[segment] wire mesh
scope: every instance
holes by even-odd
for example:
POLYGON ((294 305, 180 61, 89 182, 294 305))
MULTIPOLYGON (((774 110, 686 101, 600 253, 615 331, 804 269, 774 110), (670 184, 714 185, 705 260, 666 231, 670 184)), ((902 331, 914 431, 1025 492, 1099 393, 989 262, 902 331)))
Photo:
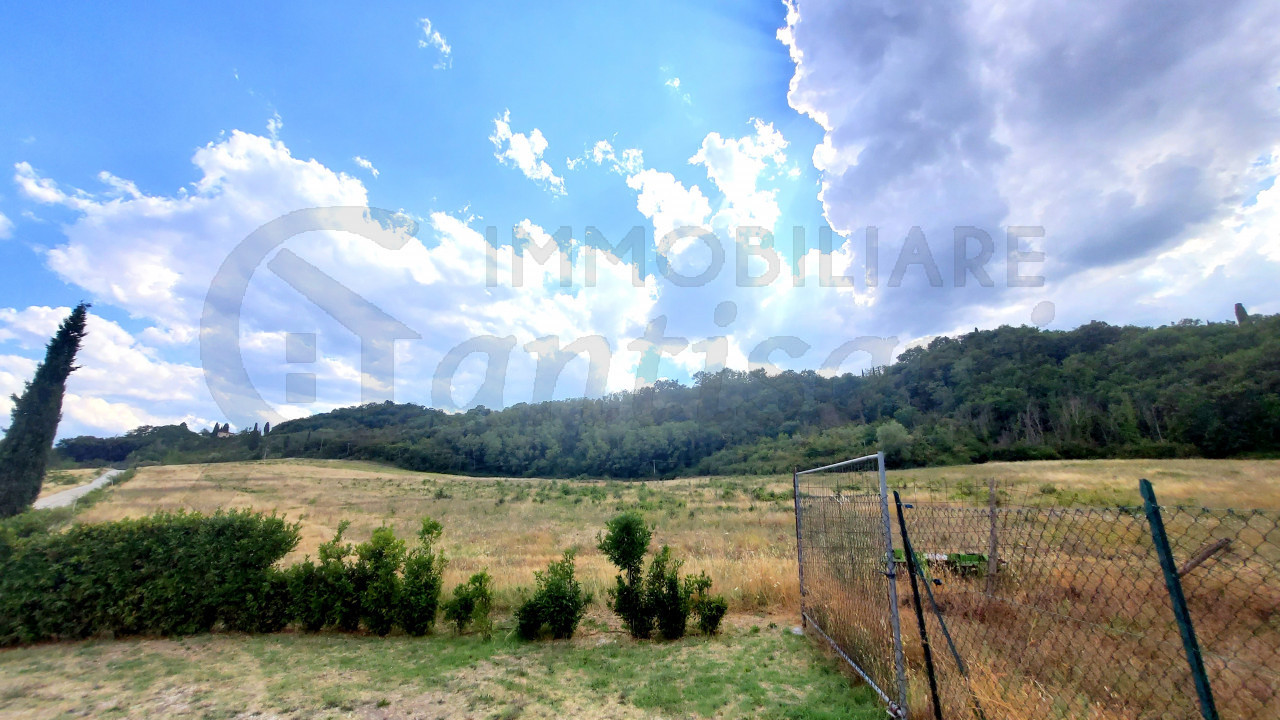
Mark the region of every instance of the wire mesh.
POLYGON ((1225 718, 1280 718, 1280 513, 1272 511, 1172 507, 1163 509, 1164 523, 1179 570, 1180 578, 1220 715, 1225 718))
POLYGON ((897 669, 896 622, 888 572, 890 549, 886 539, 885 511, 880 490, 881 460, 875 455, 831 467, 796 474, 797 539, 800 564, 802 614, 892 707, 902 706, 901 686, 897 669))
MULTIPOLYGON (((961 500, 934 492, 903 493, 905 523, 920 569, 920 590, 945 718, 1183 719, 1200 717, 1194 683, 1146 516, 1142 507, 1010 507, 1005 493, 994 488, 961 500)), ((1162 516, 1220 717, 1241 720, 1280 719, 1280 512, 1165 507, 1162 516)), ((878 534, 879 496, 870 477, 857 477, 823 495, 807 486, 799 506, 802 523, 813 520, 812 558, 805 558, 805 571, 822 576, 803 599, 811 617, 874 677, 892 678, 892 645, 882 583, 895 581, 904 614, 912 603, 901 536, 895 525, 891 544, 898 549, 896 580, 889 580, 875 561, 888 545, 878 534), (845 558, 851 559, 844 567, 821 567, 845 558)), ((911 718, 932 717, 919 633, 914 621, 901 623, 911 718)))
POLYGON ((943 652, 939 665, 945 717, 974 717, 973 695, 988 717, 1181 718, 1196 716, 1194 690, 1151 535, 1142 509, 1122 508, 973 508, 915 503, 906 513, 908 530, 916 552, 922 555, 934 601, 926 610, 931 636, 946 625, 969 672, 968 680, 960 675, 955 658, 943 652), (988 577, 993 521, 996 563, 994 577, 988 577))

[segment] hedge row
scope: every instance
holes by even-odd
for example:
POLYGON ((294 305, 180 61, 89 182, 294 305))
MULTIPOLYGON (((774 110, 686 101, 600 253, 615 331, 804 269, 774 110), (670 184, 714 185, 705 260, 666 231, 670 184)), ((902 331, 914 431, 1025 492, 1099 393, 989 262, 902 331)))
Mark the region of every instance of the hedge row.
MULTIPOLYGON (((208 632, 216 628, 247 632, 275 632, 295 623, 308 632, 329 628, 386 634, 396 627, 413 636, 431 632, 440 608, 446 559, 435 548, 443 526, 426 518, 411 548, 388 527, 377 528, 367 542, 356 545, 343 541, 350 523, 343 521, 333 539, 321 545, 317 557, 279 570, 275 564, 298 545, 300 527, 274 515, 234 510, 211 515, 162 513, 143 518, 73 527, 66 532, 52 532, 16 518, 0 524, 0 646, 102 635, 181 635, 208 632)), ((655 623, 668 640, 681 636, 692 609, 704 634, 714 634, 724 611, 722 598, 708 598, 709 577, 678 579, 679 565, 665 547, 656 559, 638 608, 649 628, 655 623)), ((536 575, 536 589, 515 611, 517 634, 527 639, 572 637, 591 598, 576 579, 572 551, 536 575)), ((487 636, 490 632, 491 577, 482 571, 457 588, 443 606, 446 618, 461 632, 471 625, 487 636)), ((621 519, 643 535, 639 558, 647 550, 648 529, 637 515, 621 519)), ((633 622, 626 613, 618 612, 636 635, 633 622)))
POLYGON ((28 643, 47 639, 82 638, 102 633, 182 635, 209 631, 218 625, 241 630, 256 630, 262 609, 280 601, 284 578, 271 567, 298 544, 298 527, 278 517, 243 511, 228 511, 209 516, 166 513, 108 523, 76 525, 64 533, 33 533, 21 538, 8 526, 0 534, 0 644, 28 643))

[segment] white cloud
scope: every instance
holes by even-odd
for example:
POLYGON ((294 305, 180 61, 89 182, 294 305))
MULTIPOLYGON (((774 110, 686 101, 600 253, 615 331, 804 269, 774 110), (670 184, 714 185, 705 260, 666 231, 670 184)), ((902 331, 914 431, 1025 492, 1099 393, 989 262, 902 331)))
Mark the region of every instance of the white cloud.
POLYGON ((15 166, 15 174, 14 179, 20 190, 25 196, 40 203, 65 205, 72 208, 81 209, 90 205, 87 194, 79 190, 75 190, 69 195, 65 193, 51 180, 39 177, 31 165, 26 162, 17 162, 15 166))
POLYGON ((377 178, 380 174, 379 170, 375 167, 371 161, 361 156, 356 156, 352 159, 358 166, 370 172, 373 178, 377 178))
POLYGON ((627 186, 637 192, 637 209, 652 222, 659 251, 671 257, 678 256, 695 244, 695 239, 680 232, 672 233, 683 228, 703 228, 708 226, 711 214, 710 202, 696 185, 687 188, 670 173, 648 168, 626 178, 627 186))
POLYGON ((691 104, 691 95, 687 92, 681 91, 681 81, 679 77, 671 76, 664 81, 664 86, 670 89, 673 95, 685 104, 691 104))
POLYGON ((723 138, 718 132, 712 132, 705 137, 699 150, 688 162, 705 166, 709 178, 724 195, 723 207, 717 214, 716 224, 729 227, 756 226, 772 230, 780 214, 776 199, 776 190, 759 188, 760 182, 768 164, 779 169, 786 161, 785 149, 788 143, 772 124, 753 118, 754 134, 741 138, 723 138))
POLYGON ((598 166, 606 166, 613 172, 626 176, 634 175, 644 168, 643 152, 637 148, 625 148, 619 155, 615 150, 610 142, 606 140, 600 140, 595 143, 582 157, 568 159, 566 163, 569 170, 576 169, 580 163, 589 161, 598 166))
POLYGON ((79 190, 66 194, 55 181, 40 177, 30 165, 19 162, 15 179, 26 196, 45 203, 65 205, 82 213, 81 218, 64 229, 68 241, 48 252, 48 264, 58 275, 135 316, 156 322, 158 332, 178 342, 193 340, 205 291, 230 249, 262 224, 300 208, 366 204, 366 190, 357 179, 332 171, 317 162, 295 159, 282 143, 235 130, 225 141, 198 149, 192 160, 202 175, 189 192, 174 197, 135 195, 98 197, 79 190))
POLYGON ((279 131, 283 128, 284 124, 281 115, 277 112, 273 112, 273 116, 269 118, 266 126, 268 133, 272 140, 278 140, 279 131))
MULTIPOLYGON (((262 418, 223 418, 208 394, 201 369, 192 366, 203 304, 214 273, 237 243, 262 224, 298 209, 367 203, 362 183, 313 161, 296 159, 282 143, 235 131, 224 140, 199 149, 193 159, 199 175, 188 191, 174 196, 134 195, 129 181, 112 177, 102 195, 66 190, 28 166, 19 167, 14 179, 28 196, 69 207, 79 216, 63 227, 67 242, 49 252, 49 265, 65 280, 88 290, 100 307, 116 306, 147 326, 132 333, 95 316, 68 407, 69 428, 108 428, 108 418, 115 417, 112 433, 130 423, 191 417, 252 422, 262 418)), ((636 361, 622 346, 641 333, 660 292, 653 276, 641 276, 631 260, 585 249, 576 238, 554 238, 528 219, 520 224, 518 242, 540 248, 526 250, 518 283, 509 247, 500 248, 493 261, 494 283, 485 282, 491 264, 486 238, 465 219, 437 212, 428 215, 416 238, 393 228, 404 246, 393 250, 347 232, 310 232, 290 238, 284 248, 420 334, 422 339, 396 342, 395 399, 432 404, 432 377, 448 351, 479 335, 516 338, 505 397, 507 403, 530 399, 536 362, 524 346, 551 335, 565 344, 599 334, 617 351, 610 366, 610 390, 631 387, 625 372, 636 361), (560 287, 560 255, 568 258, 572 285, 560 287), (593 287, 583 287, 588 263, 596 269, 593 287)), ((360 402, 361 347, 357 338, 330 315, 344 299, 331 296, 324 310, 312 304, 270 267, 254 272, 240 310, 240 352, 256 389, 286 417, 360 402), (289 372, 315 373, 319 397, 311 404, 284 405, 283 375, 289 372), (317 361, 299 366, 285 362, 286 333, 315 333, 317 361)), ((0 357, 36 359, 65 308, 0 311, 0 357)), ((584 361, 572 362, 556 396, 581 394, 586 374, 584 361)), ((480 373, 464 362, 453 397, 465 402, 479 385, 480 373)))
POLYGON ((0 240, 8 239, 12 236, 13 224, 11 220, 1 212, 0 215, 0 240))
MULTIPOLYGON (((967 325, 972 317, 1007 317, 1052 297, 1061 324, 1077 317, 1125 322, 1165 322, 1186 293, 1168 292, 1196 276, 1176 274, 1170 259, 1192 245, 1218 258, 1242 245, 1257 247, 1229 223, 1266 175, 1280 109, 1274 90, 1280 82, 1280 8, 1271 2, 1243 2, 1227 13, 1199 3, 1166 4, 1155 10, 1140 2, 1116 2, 1095 10, 1074 4, 1022 1, 996 6, 974 2, 885 10, 879 6, 815 0, 788 3, 787 24, 778 33, 796 65, 788 96, 791 106, 825 128, 824 140, 813 151, 826 218, 837 231, 859 238, 867 225, 879 228, 881 262, 891 263, 911 226, 923 227, 947 284, 951 286, 953 227, 974 225, 991 233, 1002 257, 1005 226, 1043 225, 1046 288, 930 288, 919 273, 896 289, 879 287, 871 327, 893 327, 921 335, 967 325), (1120 279, 1122 268, 1154 280, 1133 285, 1120 279), (1098 279, 1113 278, 1114 289, 1107 292, 1098 279), (1117 301, 1122 286, 1129 301, 1117 301)), ((1216 283, 1256 306, 1268 302, 1270 286, 1254 281, 1247 265, 1215 263, 1216 283)), ((1205 295, 1198 316, 1228 311, 1205 295)), ((1003 281, 1003 262, 991 272, 1003 281)))
POLYGON ((423 35, 418 41, 419 48, 434 48, 437 52, 438 59, 434 66, 435 69, 446 69, 452 67, 452 47, 441 33, 434 28, 431 19, 423 17, 418 21, 423 35))
POLYGON ((511 165, 517 168, 526 176, 554 194, 565 195, 563 178, 556 175, 550 165, 543 159, 543 155, 548 146, 548 142, 540 130, 535 128, 528 134, 512 132, 510 121, 510 111, 506 110, 501 117, 494 120, 494 133, 489 137, 496 150, 495 156, 501 163, 511 165))
MULTIPOLYGON (((70 377, 64 402, 64 424, 61 435, 95 432, 120 433, 144 424, 165 424, 185 421, 201 424, 213 409, 203 396, 203 381, 198 367, 159 360, 156 350, 138 341, 120 326, 91 312, 87 321, 87 333, 77 356, 77 369, 70 377)), ((0 308, 0 343, 30 355, 0 354, 0 412, 7 414, 11 409, 10 393, 21 392, 23 385, 34 373, 36 362, 43 357, 44 346, 71 309, 33 306, 24 309, 0 308)))

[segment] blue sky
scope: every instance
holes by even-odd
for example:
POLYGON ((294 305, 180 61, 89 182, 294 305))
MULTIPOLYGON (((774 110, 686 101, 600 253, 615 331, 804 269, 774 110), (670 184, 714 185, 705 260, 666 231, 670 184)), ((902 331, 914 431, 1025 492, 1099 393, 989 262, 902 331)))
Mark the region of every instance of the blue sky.
POLYGON ((13 3, 0 13, 0 245, 0 392, 19 390, 65 308, 82 299, 94 302, 92 334, 71 385, 62 433, 108 434, 162 422, 245 424, 386 397, 453 408, 620 390, 717 367, 858 370, 938 334, 1011 323, 1066 329, 1091 319, 1156 325, 1186 317, 1226 320, 1235 301, 1255 312, 1280 312, 1272 287, 1280 266, 1275 173, 1280 101, 1276 10, 1261 2, 1230 3, 1212 12, 1195 3, 1119 3, 1090 12, 1067 3, 1011 3, 998 12, 980 3, 891 5, 801 2, 600 4, 386 3, 358 11, 331 2, 154 9, 84 3, 73 12, 13 3), (269 268, 270 253, 248 269, 238 330, 230 336, 209 330, 230 311, 203 301, 221 263, 258 227, 290 212, 338 204, 383 208, 419 228, 382 249, 338 226, 287 239, 285 248, 416 333, 393 344, 394 368, 372 365, 344 318, 358 311, 319 308, 269 268), (643 254, 604 255, 597 283, 585 282, 590 247, 603 245, 590 226, 613 247, 634 227, 644 228, 643 254), (585 338, 571 351, 607 347, 608 368, 566 357, 559 383, 549 387, 552 352, 585 338), (523 284, 511 274, 512 236, 556 253, 541 264, 525 254, 523 284), (964 258, 990 251, 979 272, 956 272, 956 234, 972 236, 964 258), (251 403, 224 372, 234 354, 263 403, 251 403), (287 373, 312 376, 316 398, 287 397, 287 373), (289 346, 314 335, 314 362, 289 362, 289 346), (710 243, 723 249, 725 262, 700 283, 685 282, 713 262, 710 243), (877 237, 878 279, 868 282, 868 235, 877 237), (775 240, 772 253, 748 247, 766 233, 775 240), (829 247, 819 246, 823 228, 836 230, 829 247), (661 326, 672 340, 644 342, 661 326), (489 226, 503 247, 486 251, 489 226), (560 284, 561 252, 572 281, 560 284))

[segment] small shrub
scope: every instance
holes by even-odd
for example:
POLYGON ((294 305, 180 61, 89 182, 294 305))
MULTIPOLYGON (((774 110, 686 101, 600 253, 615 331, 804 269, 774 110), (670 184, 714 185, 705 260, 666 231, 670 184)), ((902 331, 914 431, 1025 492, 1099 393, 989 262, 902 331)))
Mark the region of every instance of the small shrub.
POLYGON ((536 639, 548 632, 555 639, 571 639, 591 597, 583 591, 575 576, 574 552, 567 549, 560 561, 552 561, 545 572, 535 572, 536 586, 535 593, 516 610, 517 633, 526 640, 536 639))
POLYGON ((319 547, 318 594, 313 601, 323 608, 327 608, 324 626, 336 626, 343 630, 354 631, 359 628, 362 596, 366 579, 360 569, 347 560, 355 554, 352 544, 342 542, 344 535, 350 524, 348 520, 342 520, 334 538, 319 547))
POLYGON ((291 605, 291 613, 306 632, 317 632, 328 624, 332 615, 332 610, 328 602, 324 577, 316 564, 308 556, 304 561, 289 567, 286 573, 291 605))
POLYGON ((405 542, 395 537, 393 528, 383 526, 374 530, 369 541, 359 545, 356 550, 355 574, 364 580, 360 599, 361 616, 367 628, 376 635, 382 636, 388 634, 395 624, 397 612, 401 602, 402 581, 399 573, 405 561, 405 542))
POLYGON ((419 544, 409 554, 404 563, 403 593, 399 603, 400 626, 410 635, 419 636, 429 633, 434 625, 443 586, 443 574, 447 561, 442 554, 434 551, 434 545, 441 535, 443 529, 441 524, 426 517, 418 534, 419 544))
POLYGON ((650 568, 645 580, 644 593, 644 600, 656 622, 657 628, 666 640, 675 640, 684 636, 688 617, 690 613, 690 597, 684 585, 680 582, 679 573, 682 561, 674 559, 668 546, 664 546, 651 562, 650 568))
POLYGON ((482 571, 471 576, 467 583, 455 587, 452 599, 445 603, 444 610, 446 619, 454 624, 458 633, 462 633, 472 622, 481 634, 487 637, 491 634, 491 623, 489 617, 492 604, 491 578, 488 573, 482 571))
POLYGON ((260 585, 247 591, 242 604, 224 618, 228 629, 251 633, 275 633, 285 628, 294 619, 290 578, 287 572, 271 568, 267 572, 260 585))
POLYGON ((620 514, 607 522, 605 535, 599 538, 598 548, 623 572, 616 577, 616 585, 610 592, 610 607, 620 618, 630 634, 635 638, 643 639, 651 636, 654 624, 654 615, 642 589, 641 570, 651 537, 651 530, 638 512, 632 511, 620 514))
POLYGON ((719 595, 708 595, 713 581, 704 572, 696 577, 689 577, 685 578, 686 592, 690 599, 691 612, 697 617, 699 631, 704 635, 710 636, 717 634, 722 620, 728 609, 728 604, 725 598, 719 595))
POLYGON ((615 587, 610 590, 610 608, 617 614, 632 637, 639 639, 646 639, 652 636, 655 618, 647 601, 637 573, 625 579, 623 575, 617 575, 615 587))
POLYGON ((614 565, 625 571, 639 571, 651 539, 651 530, 646 524, 641 514, 633 511, 620 514, 607 522, 605 535, 599 539, 598 547, 614 565))

